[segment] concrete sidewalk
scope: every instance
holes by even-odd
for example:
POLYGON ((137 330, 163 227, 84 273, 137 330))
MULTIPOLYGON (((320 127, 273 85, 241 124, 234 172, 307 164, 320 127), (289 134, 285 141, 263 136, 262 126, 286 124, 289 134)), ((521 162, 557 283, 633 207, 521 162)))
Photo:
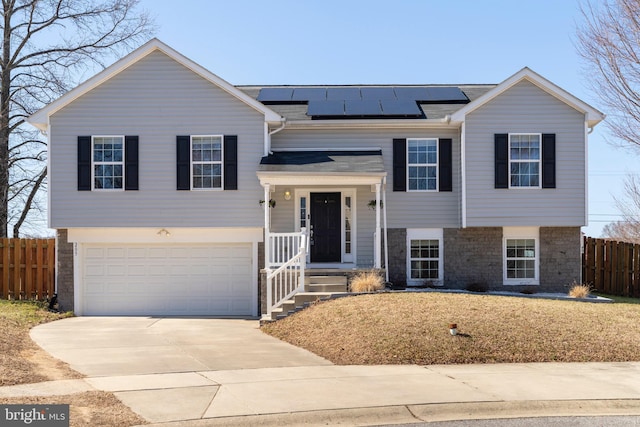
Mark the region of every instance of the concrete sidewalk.
POLYGON ((427 366, 337 366, 309 352, 282 342, 261 332, 256 321, 233 319, 126 318, 81 318, 66 319, 38 326, 31 330, 31 336, 43 348, 88 378, 0 388, 0 397, 61 395, 95 389, 111 392, 149 422, 174 426, 225 425, 378 425, 440 420, 520 416, 569 415, 640 415, 640 363, 561 363, 427 366))
MULTIPOLYGON (((325 366, 209 371, 99 377, 68 381, 61 387, 53 387, 52 382, 39 384, 47 390, 77 392, 92 389, 114 392, 117 397, 152 424, 176 426, 225 425, 371 425, 482 418, 578 415, 640 415, 640 363, 595 363, 569 364, 542 363, 536 364, 465 365, 437 366, 325 366)), ((0 388, 0 396, 38 394, 37 385, 0 388)))

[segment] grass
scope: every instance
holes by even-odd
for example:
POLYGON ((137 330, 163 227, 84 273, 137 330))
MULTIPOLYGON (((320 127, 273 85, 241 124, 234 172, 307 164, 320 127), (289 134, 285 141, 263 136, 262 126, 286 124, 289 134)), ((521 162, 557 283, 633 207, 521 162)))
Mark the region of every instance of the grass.
MULTIPOLYGON (((66 364, 52 357, 33 342, 29 335, 30 328, 40 324, 57 320, 72 315, 68 313, 62 314, 48 312, 42 303, 0 300, 0 386, 6 386, 56 380, 82 378, 81 374, 73 370, 66 364)), ((70 425, 74 427, 89 426, 112 427, 147 423, 110 393, 95 391, 64 396, 0 398, 0 404, 55 404, 59 403, 70 404, 70 425)))
POLYGON ((337 364, 429 364, 539 362, 639 361, 640 355, 640 306, 626 303, 604 304, 484 295, 425 293, 385 293, 350 297, 320 303, 287 318, 263 327, 264 332, 309 350, 337 364), (451 336, 448 329, 449 323, 457 323, 459 335, 451 336))

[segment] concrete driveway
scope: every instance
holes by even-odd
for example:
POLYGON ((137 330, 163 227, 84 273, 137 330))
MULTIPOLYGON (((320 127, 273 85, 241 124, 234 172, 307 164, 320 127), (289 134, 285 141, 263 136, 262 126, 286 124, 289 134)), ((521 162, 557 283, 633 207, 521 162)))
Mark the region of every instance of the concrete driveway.
POLYGON ((75 370, 90 377, 135 375, 244 369, 332 365, 329 361, 300 348, 288 344, 262 333, 257 320, 200 318, 112 317, 76 317, 41 325, 31 330, 31 337, 40 346, 55 357, 67 363, 75 370))

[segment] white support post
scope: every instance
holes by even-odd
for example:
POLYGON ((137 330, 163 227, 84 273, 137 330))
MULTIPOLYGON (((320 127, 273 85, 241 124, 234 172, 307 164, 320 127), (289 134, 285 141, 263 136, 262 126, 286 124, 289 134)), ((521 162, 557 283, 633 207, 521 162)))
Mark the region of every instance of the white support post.
POLYGON ((386 190, 386 177, 383 178, 382 195, 382 205, 383 217, 384 239, 384 251, 385 273, 385 279, 388 283, 389 279, 389 267, 388 244, 388 238, 387 215, 386 190))
POLYGON ((381 183, 375 184, 376 192, 376 222, 375 243, 374 254, 375 258, 374 263, 374 268, 379 269, 381 268, 381 217, 380 213, 381 195, 381 183))
POLYGON ((270 269, 270 244, 271 246, 270 237, 270 207, 269 203, 270 193, 270 184, 264 184, 264 201, 263 205, 264 211, 264 238, 265 240, 264 245, 265 265, 265 269, 270 269))

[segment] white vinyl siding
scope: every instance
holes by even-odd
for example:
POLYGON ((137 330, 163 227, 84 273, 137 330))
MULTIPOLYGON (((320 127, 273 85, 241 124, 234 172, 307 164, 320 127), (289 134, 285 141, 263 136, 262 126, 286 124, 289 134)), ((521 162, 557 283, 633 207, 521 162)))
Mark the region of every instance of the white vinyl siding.
MULTIPOLYGON (((460 215, 460 144, 459 131, 454 129, 414 129, 410 130, 376 129, 366 128, 360 129, 285 129, 272 136, 272 146, 273 150, 302 149, 332 149, 343 150, 347 147, 355 149, 381 149, 385 168, 387 172, 386 201, 389 228, 400 228, 445 227, 456 228, 461 226, 460 215), (393 138, 422 139, 452 138, 452 192, 444 192, 435 191, 429 192, 393 192, 393 138)), ((369 187, 358 199, 359 219, 370 215, 373 222, 376 213, 366 206, 369 200, 375 199, 375 195, 369 187), (361 202, 364 202, 363 208, 359 207, 361 202)), ((272 211, 274 216, 283 214, 278 201, 278 208, 272 211)))
POLYGON ((465 126, 466 199, 467 227, 499 226, 581 226, 586 224, 585 127, 584 115, 531 83, 525 81, 515 85, 505 92, 468 115, 465 126), (556 134, 556 189, 530 188, 525 191, 508 191, 494 188, 495 172, 494 135, 501 133, 524 133, 556 134))
POLYGON ((256 176, 256 169, 264 152, 264 116, 252 108, 157 50, 85 94, 51 116, 49 189, 50 199, 50 226, 54 228, 77 227, 145 227, 151 224, 166 227, 263 227, 264 215, 258 203, 264 192, 256 176), (135 135, 139 137, 139 191, 77 192, 77 135, 135 135), (238 135, 237 191, 176 191, 176 135, 238 135), (224 207, 224 215, 214 214, 224 207))

